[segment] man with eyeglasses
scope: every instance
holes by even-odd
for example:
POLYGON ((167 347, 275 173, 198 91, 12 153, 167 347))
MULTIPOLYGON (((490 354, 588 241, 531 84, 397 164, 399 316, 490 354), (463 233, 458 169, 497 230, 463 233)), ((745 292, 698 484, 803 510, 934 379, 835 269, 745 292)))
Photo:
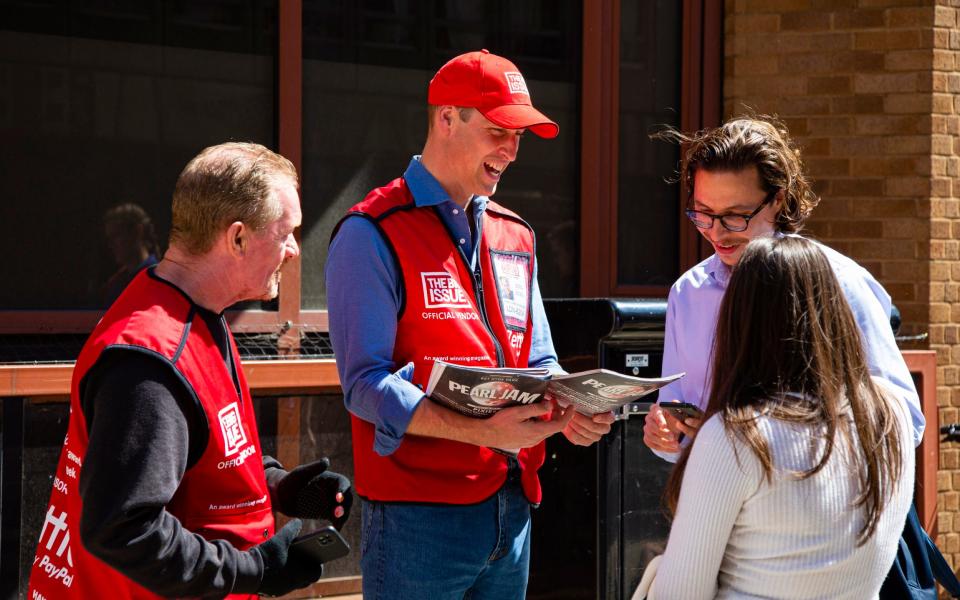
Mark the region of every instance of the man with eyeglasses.
MULTIPOLYGON (((772 119, 736 118, 719 127, 688 136, 670 129, 656 137, 686 145, 681 162, 680 177, 690 194, 686 214, 716 252, 681 276, 669 292, 662 373, 687 372, 685 377, 661 389, 658 402, 684 401, 706 408, 710 390, 710 366, 718 310, 732 270, 736 266, 747 243, 756 237, 797 234, 819 201, 806 178, 800 156, 783 124, 772 119)), ((897 347, 890 327, 891 297, 866 269, 834 250, 821 245, 837 275, 861 331, 871 374, 885 378, 899 390, 911 413, 915 445, 919 445, 924 429, 924 419, 912 378, 897 347)), ((655 404, 645 420, 644 443, 659 456, 672 462, 677 460, 682 441, 694 438, 701 420, 689 417, 681 421, 655 404)))

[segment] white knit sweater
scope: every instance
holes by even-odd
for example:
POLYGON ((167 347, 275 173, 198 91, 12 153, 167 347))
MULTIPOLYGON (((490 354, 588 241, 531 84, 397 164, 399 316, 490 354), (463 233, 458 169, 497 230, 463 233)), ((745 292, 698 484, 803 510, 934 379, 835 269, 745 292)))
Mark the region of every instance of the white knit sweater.
POLYGON ((730 439, 717 415, 706 422, 698 434, 684 476, 675 519, 653 588, 655 600, 740 599, 769 598, 798 599, 874 599, 893 561, 912 497, 914 481, 914 455, 909 418, 898 402, 894 410, 899 418, 903 474, 895 493, 880 518, 875 534, 862 546, 856 547, 856 537, 863 523, 863 512, 852 507, 859 488, 851 458, 843 443, 837 445, 825 468, 805 481, 788 474, 812 467, 810 444, 820 443, 811 428, 763 417, 757 425, 771 448, 775 470, 772 483, 765 482, 758 458, 744 443, 730 439))

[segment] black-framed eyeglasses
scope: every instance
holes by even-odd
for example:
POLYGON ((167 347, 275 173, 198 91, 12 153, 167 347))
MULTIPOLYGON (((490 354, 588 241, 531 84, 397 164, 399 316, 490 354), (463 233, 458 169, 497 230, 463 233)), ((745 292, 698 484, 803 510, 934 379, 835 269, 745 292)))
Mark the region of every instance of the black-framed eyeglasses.
POLYGON ((749 221, 753 218, 771 201, 775 198, 780 189, 775 188, 766 195, 757 208, 747 215, 737 214, 730 214, 720 215, 689 209, 685 210, 686 216, 693 222, 695 226, 701 229, 709 229, 713 226, 714 220, 718 219, 723 227, 729 231, 734 232, 741 232, 747 229, 749 225, 749 221))

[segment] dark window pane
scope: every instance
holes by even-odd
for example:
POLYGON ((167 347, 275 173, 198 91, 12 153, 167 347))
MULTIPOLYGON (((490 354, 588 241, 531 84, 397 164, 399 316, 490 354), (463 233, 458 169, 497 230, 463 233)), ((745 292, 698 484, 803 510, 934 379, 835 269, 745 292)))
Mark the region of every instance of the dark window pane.
POLYGON ((302 186, 304 209, 303 244, 303 308, 326 308, 326 294, 323 271, 331 229, 345 212, 371 190, 401 176, 412 155, 420 153, 426 134, 426 98, 428 81, 444 62, 463 52, 484 48, 513 60, 523 72, 536 105, 560 124, 561 137, 542 141, 531 134, 524 137, 519 157, 505 175, 495 200, 520 213, 537 231, 540 280, 544 296, 569 296, 577 294, 579 274, 578 190, 579 96, 581 3, 570 0, 474 1, 373 1, 308 0, 304 2, 304 152, 302 186))
POLYGON ((171 195, 176 178, 188 160, 204 147, 229 140, 250 140, 274 147, 274 105, 276 1, 209 0, 202 2, 2 2, 4 18, 0 38, 0 128, 0 223, 5 229, 0 241, 8 284, 0 290, 0 309, 100 308, 117 292, 119 266, 138 254, 144 228, 125 219, 119 228, 103 223, 106 211, 121 204, 134 203, 148 216, 162 252, 169 231, 171 195))
POLYGON ((677 188, 664 182, 674 171, 679 156, 677 147, 649 140, 649 134, 666 125, 679 126, 682 4, 673 0, 639 1, 621 2, 620 89, 618 235, 617 282, 628 285, 670 285, 679 275, 678 223, 677 188))

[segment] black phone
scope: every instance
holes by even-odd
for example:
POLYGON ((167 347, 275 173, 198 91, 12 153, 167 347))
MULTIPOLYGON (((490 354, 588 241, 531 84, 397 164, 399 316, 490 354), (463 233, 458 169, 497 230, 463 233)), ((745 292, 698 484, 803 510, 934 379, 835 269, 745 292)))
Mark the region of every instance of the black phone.
POLYGON ((661 409, 668 412, 677 419, 682 422, 687 418, 691 417, 703 419, 703 411, 697 405, 686 402, 663 402, 658 404, 661 409))
POLYGON ((337 530, 332 525, 297 537, 291 544, 291 551, 303 552, 316 560, 325 564, 347 555, 350 551, 350 546, 337 530))

